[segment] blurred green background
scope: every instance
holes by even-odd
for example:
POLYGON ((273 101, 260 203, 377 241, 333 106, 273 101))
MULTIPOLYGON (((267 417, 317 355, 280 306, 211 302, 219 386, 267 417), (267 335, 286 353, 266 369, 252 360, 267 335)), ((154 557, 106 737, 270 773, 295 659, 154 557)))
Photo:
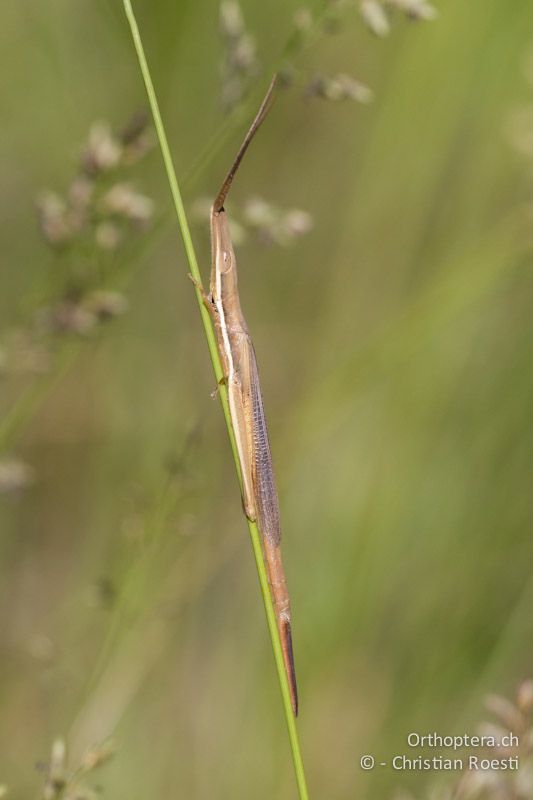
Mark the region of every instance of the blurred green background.
MULTIPOLYGON (((313 215, 313 230, 287 247, 263 246, 251 236, 238 250, 242 301, 258 354, 282 509, 285 565, 291 592, 301 707, 299 726, 312 797, 384 800, 403 786, 421 797, 435 777, 427 773, 361 772, 358 757, 367 751, 383 761, 404 750, 408 731, 475 732, 486 691, 508 692, 532 672, 533 622, 531 458, 533 387, 531 360, 531 138, 516 111, 533 104, 529 47, 533 42, 533 10, 527 0, 442 0, 437 20, 413 24, 396 14, 389 37, 377 38, 366 29, 354 4, 294 60, 299 80, 279 97, 238 178, 232 199, 236 210, 254 193, 282 208, 301 208, 313 215), (302 96, 306 80, 346 72, 371 87, 376 97, 369 105, 302 96)), ((74 767, 89 744, 114 737, 118 752, 97 777, 107 797, 293 798, 295 789, 279 691, 232 462, 201 326, 157 147, 131 169, 128 179, 156 202, 152 226, 123 245, 120 269, 110 270, 97 246, 56 255, 39 232, 34 198, 44 187, 66 192, 90 126, 101 118, 119 128, 146 100, 120 2, 23 1, 3 6, 0 151, 2 340, 26 329, 39 307, 61 294, 81 259, 101 277, 99 288, 118 290, 129 300, 127 313, 88 336, 55 336, 42 370, 4 369, 0 378, 3 458, 22 460, 33 472, 26 488, 0 495, 1 556, 0 777, 14 799, 38 795, 43 779, 35 764, 47 761, 54 738, 64 735, 74 767)), ((242 9, 262 67, 241 109, 224 118, 220 108, 222 43, 217 1, 136 0, 137 12, 187 206, 217 190, 293 25, 297 2, 243 0, 242 9)), ((209 267, 208 225, 192 228, 206 281, 209 267)))

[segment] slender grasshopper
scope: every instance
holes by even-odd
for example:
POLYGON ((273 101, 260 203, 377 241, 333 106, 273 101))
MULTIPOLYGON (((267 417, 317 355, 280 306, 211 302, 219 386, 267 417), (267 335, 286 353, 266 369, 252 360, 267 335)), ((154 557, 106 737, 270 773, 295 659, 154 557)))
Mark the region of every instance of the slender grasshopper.
POLYGON ((247 517, 258 524, 290 691, 293 714, 298 714, 298 701, 292 642, 290 602, 281 558, 280 545, 281 534, 278 497, 274 477, 269 442, 254 348, 240 304, 237 282, 237 267, 224 204, 237 170, 246 151, 269 110, 276 83, 275 75, 261 106, 246 135, 211 209, 211 233, 212 263, 209 295, 201 285, 197 286, 212 320, 228 393, 230 413, 239 459, 242 482, 243 506, 247 517))

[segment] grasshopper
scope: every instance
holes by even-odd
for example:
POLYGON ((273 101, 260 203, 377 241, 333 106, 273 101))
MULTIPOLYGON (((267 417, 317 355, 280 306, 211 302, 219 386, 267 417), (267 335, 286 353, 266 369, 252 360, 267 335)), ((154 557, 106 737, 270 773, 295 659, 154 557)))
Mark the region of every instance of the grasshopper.
POLYGON ((281 558, 280 545, 281 536, 279 506, 255 353, 251 337, 241 308, 237 282, 237 265, 224 204, 241 160, 269 110, 276 83, 275 75, 261 106, 246 135, 211 209, 211 237, 212 263, 209 294, 195 281, 212 320, 228 395, 230 414, 240 465, 244 511, 249 519, 258 525, 282 649, 294 716, 298 714, 298 701, 292 643, 290 602, 281 558))

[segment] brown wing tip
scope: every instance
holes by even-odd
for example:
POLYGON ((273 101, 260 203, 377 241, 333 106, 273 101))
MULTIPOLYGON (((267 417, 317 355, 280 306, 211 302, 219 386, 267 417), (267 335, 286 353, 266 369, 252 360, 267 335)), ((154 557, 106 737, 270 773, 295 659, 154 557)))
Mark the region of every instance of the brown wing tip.
POLYGON ((289 620, 283 620, 282 624, 281 639, 283 655, 289 686, 292 709, 295 717, 298 717, 298 695, 293 650, 291 625, 289 620))

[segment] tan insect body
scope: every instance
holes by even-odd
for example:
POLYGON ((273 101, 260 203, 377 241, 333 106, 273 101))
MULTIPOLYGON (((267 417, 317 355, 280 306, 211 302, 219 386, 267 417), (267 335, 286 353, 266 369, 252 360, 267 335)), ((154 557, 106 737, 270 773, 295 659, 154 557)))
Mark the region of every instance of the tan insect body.
POLYGON ((237 269, 224 202, 242 158, 268 111, 276 82, 274 78, 215 201, 211 213, 212 264, 209 295, 199 286, 206 306, 212 319, 228 392, 230 414, 241 469, 244 509, 249 519, 257 522, 261 536, 264 555, 282 648, 294 715, 299 711, 292 645, 290 604, 281 557, 280 542, 279 502, 274 479, 270 449, 254 348, 241 308, 237 282, 237 269))

